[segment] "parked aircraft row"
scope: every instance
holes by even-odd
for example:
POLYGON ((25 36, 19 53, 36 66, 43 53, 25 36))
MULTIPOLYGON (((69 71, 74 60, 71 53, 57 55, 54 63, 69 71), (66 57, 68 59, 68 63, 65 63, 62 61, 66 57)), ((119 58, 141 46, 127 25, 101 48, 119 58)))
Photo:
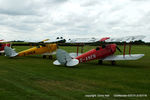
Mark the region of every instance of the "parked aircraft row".
POLYGON ((98 60, 100 65, 104 61, 111 61, 113 65, 114 63, 115 65, 115 61, 120 60, 137 60, 143 57, 145 55, 143 54, 131 54, 131 45, 129 45, 129 54, 125 54, 126 52, 126 44, 124 44, 123 55, 115 55, 116 50, 119 50, 119 52, 122 52, 116 44, 109 44, 109 42, 129 42, 141 40, 146 37, 144 36, 127 36, 129 37, 115 38, 111 38, 107 37, 99 39, 97 38, 80 38, 70 39, 65 43, 90 43, 99 42, 97 41, 103 42, 103 45, 99 46, 96 48, 82 54, 78 52, 78 46, 77 49, 77 53, 67 53, 65 50, 59 49, 56 43, 57 42, 62 40, 63 39, 58 39, 54 41, 50 41, 49 39, 46 39, 42 41, 38 42, 40 44, 38 46, 31 48, 22 51, 17 53, 14 49, 12 49, 10 44, 9 43, 1 42, 1 46, 0 44, 1 49, 0 51, 4 51, 6 56, 11 57, 24 56, 31 55, 42 54, 44 58, 47 56, 49 56, 49 58, 52 58, 52 56, 56 51, 56 56, 57 60, 52 63, 55 65, 61 65, 70 66, 74 66, 80 63, 87 62, 93 60, 98 60), (105 43, 108 42, 107 44, 105 43))

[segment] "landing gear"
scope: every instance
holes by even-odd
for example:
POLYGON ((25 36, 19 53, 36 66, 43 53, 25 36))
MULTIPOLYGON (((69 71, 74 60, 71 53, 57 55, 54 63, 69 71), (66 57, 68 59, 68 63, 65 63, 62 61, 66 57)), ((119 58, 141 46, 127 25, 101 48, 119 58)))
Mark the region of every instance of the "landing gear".
POLYGON ((52 55, 51 56, 50 54, 49 59, 53 60, 51 59, 53 58, 52 55))
POLYGON ((112 66, 113 65, 116 65, 116 61, 111 61, 112 66))
POLYGON ((103 61, 102 60, 98 60, 98 64, 102 65, 103 63, 103 61))
MULTIPOLYGON (((98 60, 98 64, 101 65, 103 64, 103 60, 98 60)), ((116 65, 116 61, 112 60, 114 61, 111 61, 112 66, 113 65, 116 65)))
POLYGON ((46 59, 48 57, 50 59, 54 58, 52 56, 52 55, 47 56, 49 55, 43 55, 43 59, 46 59))
POLYGON ((43 55, 43 59, 47 58, 46 57, 46 55, 43 55))

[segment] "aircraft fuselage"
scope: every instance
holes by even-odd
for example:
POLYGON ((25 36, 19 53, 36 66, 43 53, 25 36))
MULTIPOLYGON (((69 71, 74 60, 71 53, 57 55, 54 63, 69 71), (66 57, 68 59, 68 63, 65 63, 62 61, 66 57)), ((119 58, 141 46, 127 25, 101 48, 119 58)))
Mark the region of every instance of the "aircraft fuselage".
POLYGON ((54 52, 57 48, 57 45, 55 44, 46 44, 45 46, 41 46, 35 47, 22 51, 18 53, 18 56, 24 56, 31 55, 35 55, 38 54, 36 55, 46 53, 50 53, 54 52))
POLYGON ((84 62, 85 62, 98 59, 102 59, 115 53, 116 51, 116 44, 109 44, 107 45, 98 47, 95 49, 93 49, 75 58, 76 59, 80 60, 79 61, 79 63, 84 62))

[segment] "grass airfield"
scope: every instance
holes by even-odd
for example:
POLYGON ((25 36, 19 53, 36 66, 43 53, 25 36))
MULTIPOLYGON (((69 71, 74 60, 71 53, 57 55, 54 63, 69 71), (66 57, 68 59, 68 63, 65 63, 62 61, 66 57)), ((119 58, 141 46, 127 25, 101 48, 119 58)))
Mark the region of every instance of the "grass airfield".
MULTIPOLYGON (((125 100, 123 99, 132 100, 150 100, 150 46, 132 46, 132 53, 142 53, 146 55, 142 59, 135 61, 118 61, 116 66, 112 66, 110 62, 106 62, 102 65, 98 65, 97 60, 85 63, 80 64, 73 68, 68 68, 61 66, 55 66, 52 64, 55 59, 55 55, 53 59, 54 60, 44 59, 39 55, 34 56, 18 57, 12 59, 4 56, 0 56, 0 100, 82 100, 80 99, 86 100, 90 99, 99 100, 119 100, 117 99, 125 100), (147 97, 123 97, 119 98, 113 97, 114 94, 147 94, 147 97), (93 94, 109 94, 111 97, 95 97, 93 98, 85 97, 85 95, 91 95, 93 94)), ((69 52, 75 52, 77 48, 73 47, 59 47, 69 52)), ((25 49, 30 47, 15 47, 17 52, 25 49)), ((86 46, 84 52, 96 47, 90 46, 86 46)), ((117 54, 121 54, 118 51, 117 54)), ((118 46, 122 48, 124 47, 118 46)))

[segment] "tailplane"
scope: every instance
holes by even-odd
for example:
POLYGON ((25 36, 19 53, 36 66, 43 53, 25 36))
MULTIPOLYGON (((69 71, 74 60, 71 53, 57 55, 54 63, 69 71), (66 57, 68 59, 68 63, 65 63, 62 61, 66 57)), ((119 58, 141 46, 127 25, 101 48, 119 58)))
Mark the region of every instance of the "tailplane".
POLYGON ((76 59, 73 59, 67 52, 61 49, 57 49, 56 54, 56 56, 57 60, 52 63, 55 65, 61 65, 70 66, 74 66, 78 64, 80 62, 76 59))
POLYGON ((5 55, 10 57, 14 57, 18 55, 19 54, 15 52, 11 47, 5 46, 4 51, 5 51, 5 55))

